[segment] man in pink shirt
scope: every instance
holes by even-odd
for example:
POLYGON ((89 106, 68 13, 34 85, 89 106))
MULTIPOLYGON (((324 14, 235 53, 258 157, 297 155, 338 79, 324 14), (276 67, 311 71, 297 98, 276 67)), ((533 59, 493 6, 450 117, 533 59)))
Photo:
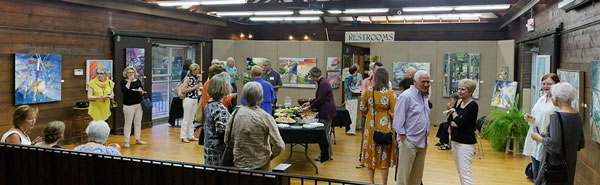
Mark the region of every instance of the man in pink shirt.
POLYGON ((375 75, 371 73, 373 73, 379 68, 383 67, 383 64, 379 62, 374 62, 369 65, 370 73, 369 77, 363 80, 363 83, 361 87, 361 92, 362 92, 366 91, 364 90, 371 86, 373 82, 373 76, 375 75))

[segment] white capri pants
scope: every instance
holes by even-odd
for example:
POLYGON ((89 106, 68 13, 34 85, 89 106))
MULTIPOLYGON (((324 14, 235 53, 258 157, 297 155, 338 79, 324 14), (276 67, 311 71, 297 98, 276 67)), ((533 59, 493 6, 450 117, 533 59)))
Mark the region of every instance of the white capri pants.
POLYGON ((123 108, 125 122, 124 123, 124 139, 125 143, 128 143, 130 139, 132 122, 133 122, 134 128, 134 135, 136 140, 140 140, 141 130, 141 124, 143 112, 142 108, 140 103, 132 105, 124 105, 123 108))
POLYGON ((186 98, 183 101, 183 108, 184 112, 183 117, 183 122, 181 126, 180 133, 180 137, 181 139, 190 138, 194 138, 194 127, 193 123, 195 118, 195 114, 197 110, 198 99, 186 98))
POLYGON ((473 185, 474 183, 472 176, 471 166, 472 164, 472 160, 475 150, 475 144, 465 144, 458 142, 452 141, 452 152, 457 170, 460 176, 461 184, 464 185, 473 185))

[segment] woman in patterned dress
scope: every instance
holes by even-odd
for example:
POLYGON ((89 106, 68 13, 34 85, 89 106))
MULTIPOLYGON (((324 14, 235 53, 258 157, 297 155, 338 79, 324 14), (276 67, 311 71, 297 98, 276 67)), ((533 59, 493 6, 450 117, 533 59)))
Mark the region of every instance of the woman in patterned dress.
POLYGON ((366 167, 368 167, 369 176, 371 183, 374 183, 374 175, 375 169, 381 169, 382 179, 382 184, 387 184, 387 178, 389 170, 389 167, 396 165, 398 161, 395 161, 397 153, 396 141, 395 137, 391 140, 394 142, 390 145, 381 145, 374 142, 373 137, 373 133, 376 131, 380 131, 384 133, 394 133, 392 126, 392 116, 394 113, 394 108, 396 103, 396 99, 394 96, 394 91, 389 88, 388 81, 389 81, 388 72, 383 68, 379 68, 375 73, 373 86, 363 92, 362 99, 360 107, 362 115, 366 115, 366 120, 363 145, 361 164, 366 167))
POLYGON ((226 128, 226 124, 230 116, 229 112, 223 103, 223 99, 233 90, 230 84, 229 85, 230 77, 225 71, 212 77, 209 83, 207 93, 211 98, 206 105, 204 113, 204 127, 205 131, 204 144, 204 156, 205 164, 214 165, 218 165, 220 159, 226 147, 224 140, 224 135, 226 128))

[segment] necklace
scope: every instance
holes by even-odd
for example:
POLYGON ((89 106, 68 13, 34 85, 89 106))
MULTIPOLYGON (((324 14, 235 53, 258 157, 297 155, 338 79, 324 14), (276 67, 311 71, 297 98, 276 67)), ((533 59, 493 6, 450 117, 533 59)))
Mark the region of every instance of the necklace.
POLYGON ((17 129, 20 130, 27 139, 30 140, 29 136, 23 131, 20 127, 16 126, 17 129))

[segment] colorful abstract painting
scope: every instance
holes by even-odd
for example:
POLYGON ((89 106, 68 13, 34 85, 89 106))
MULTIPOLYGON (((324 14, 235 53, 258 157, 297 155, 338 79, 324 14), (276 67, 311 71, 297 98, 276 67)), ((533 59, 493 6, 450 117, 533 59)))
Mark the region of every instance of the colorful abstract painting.
POLYGON ((591 98, 590 117, 590 133, 592 140, 600 144, 600 61, 591 61, 591 73, 590 75, 592 88, 591 98))
POLYGON ((61 100, 61 65, 62 56, 59 54, 15 54, 15 105, 44 103, 47 102, 55 102, 61 100))
POLYGON ((341 73, 339 72, 327 72, 327 77, 328 81, 333 89, 339 88, 341 83, 341 73))
POLYGON ((491 106, 493 106, 501 108, 510 108, 513 106, 515 99, 517 91, 518 82, 510 81, 508 81, 496 80, 493 93, 491 102, 491 106))
POLYGON ((139 75, 137 79, 141 79, 142 84, 144 82, 143 77, 145 76, 144 72, 145 54, 145 49, 143 48, 126 48, 126 61, 125 65, 127 66, 131 66, 135 67, 139 75))
POLYGON ((465 79, 469 79, 473 80, 477 83, 477 87, 473 94, 473 98, 479 98, 479 91, 480 69, 481 58, 479 53, 449 53, 444 55, 443 93, 443 97, 450 97, 450 95, 457 92, 458 88, 458 84, 460 80, 465 79))
POLYGON ((281 57, 279 60, 279 71, 284 87, 295 87, 316 88, 316 82, 310 79, 308 73, 311 68, 316 67, 317 62, 316 58, 294 58, 281 57))
POLYGON ((107 79, 113 79, 113 61, 111 60, 87 60, 86 63, 86 84, 91 80, 95 78, 96 76, 96 68, 102 66, 108 69, 107 74, 107 79))
POLYGON ((391 80, 393 89, 399 89, 398 85, 403 78, 405 73, 405 70, 409 68, 410 67, 412 67, 418 70, 422 70, 426 71, 430 74, 430 63, 417 63, 397 62, 393 62, 393 76, 391 80))
POLYGON ((535 61, 532 62, 531 84, 531 105, 535 105, 538 99, 544 95, 544 92, 541 91, 541 82, 544 75, 550 73, 550 55, 537 55, 535 61))
POLYGON ((327 71, 337 71, 341 70, 342 63, 340 59, 340 57, 327 57, 327 71))
POLYGON ((558 75, 561 82, 567 82, 573 86, 576 89, 575 96, 574 100, 572 102, 572 106, 579 111, 580 111, 583 104, 584 95, 583 92, 584 91, 583 86, 583 71, 570 70, 566 69, 557 69, 557 75, 558 75))
POLYGON ((254 57, 247 57, 246 60, 246 69, 243 74, 243 80, 244 84, 250 82, 251 80, 251 71, 250 71, 253 66, 260 66, 262 69, 264 62, 268 60, 268 58, 254 57))

